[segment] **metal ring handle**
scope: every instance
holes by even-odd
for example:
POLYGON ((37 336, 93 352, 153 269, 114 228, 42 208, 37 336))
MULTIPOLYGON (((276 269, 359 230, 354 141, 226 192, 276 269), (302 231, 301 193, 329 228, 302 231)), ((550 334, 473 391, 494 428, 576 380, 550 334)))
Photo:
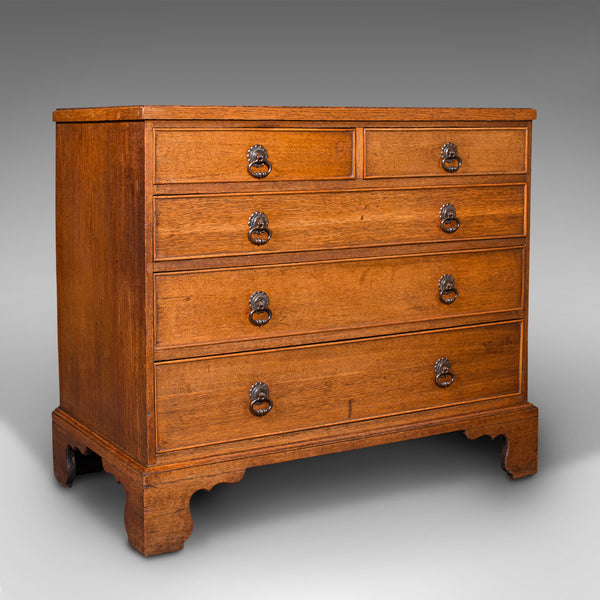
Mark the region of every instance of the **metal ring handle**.
POLYGON ((452 173, 458 171, 462 164, 462 161, 460 157, 456 156, 457 157, 444 157, 442 160, 442 166, 447 172, 452 173), (453 162, 456 160, 458 161, 458 165, 454 166, 446 164, 448 162, 453 162))
POLYGON ((249 230, 248 233, 248 238, 251 243, 258 246, 266 244, 271 238, 272 233, 268 226, 269 221, 267 215, 261 212, 255 212, 250 217, 248 223, 249 230), (265 235, 268 237, 260 237, 265 235))
POLYGON ((457 299, 458 295, 458 291, 456 287, 454 278, 450 274, 445 274, 440 278, 438 286, 439 288, 439 298, 442 303, 447 304, 451 304, 457 299))
POLYGON ((265 383, 261 382, 254 383, 249 392, 249 396, 250 400, 249 409, 254 416, 261 417, 267 414, 273 407, 273 402, 269 396, 269 388, 265 383), (256 404, 263 404, 267 402, 267 407, 256 408, 256 404))
POLYGON ((259 291, 255 291, 251 296, 249 300, 249 305, 251 310, 249 316, 249 322, 256 326, 260 327, 266 324, 271 320, 272 312, 268 307, 270 301, 268 296, 265 292, 259 291), (255 316, 263 313, 267 316, 263 318, 255 318, 255 316))
POLYGON ((442 388, 446 388, 452 384, 455 380, 455 376, 452 370, 451 363, 446 357, 442 357, 437 360, 434 366, 435 376, 435 384, 442 388))
POLYGON ((460 226, 460 219, 457 217, 456 212, 454 205, 447 203, 442 206, 440 210, 440 228, 445 232, 451 234, 458 230, 460 226))
POLYGON ((453 173, 459 170, 462 165, 462 160, 457 154, 457 145, 451 142, 447 142, 442 148, 441 151, 442 159, 441 163, 443 168, 449 173, 453 173), (456 160, 459 164, 455 165, 446 164, 455 162, 456 160))
POLYGON ((253 244, 258 246, 266 244, 271 238, 272 232, 268 227, 255 227, 248 231, 248 238, 253 244), (266 238, 260 237, 265 234, 268 236, 266 238))
POLYGON ((257 179, 261 179, 267 177, 271 173, 272 167, 271 163, 267 160, 268 156, 267 150, 263 146, 256 144, 249 149, 247 154, 248 166, 247 168, 250 175, 257 179), (254 170, 262 167, 267 166, 267 171, 258 171, 254 170))
POLYGON ((268 323, 272 316, 272 311, 267 308, 262 309, 254 309, 250 312, 249 319, 252 324, 256 326, 260 327, 268 323), (255 318, 255 315, 265 313, 267 316, 264 318, 255 318))
POLYGON ((267 160, 265 159, 260 161, 256 160, 248 164, 248 172, 254 177, 258 179, 264 178, 270 174, 272 169, 272 164, 267 160), (254 171, 252 167, 259 168, 266 165, 267 167, 267 171, 254 171))

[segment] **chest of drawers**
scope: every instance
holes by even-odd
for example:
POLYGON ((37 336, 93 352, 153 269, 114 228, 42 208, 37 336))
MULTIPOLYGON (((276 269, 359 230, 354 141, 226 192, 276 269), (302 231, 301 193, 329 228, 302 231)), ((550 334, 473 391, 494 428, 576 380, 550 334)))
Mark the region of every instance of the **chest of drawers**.
POLYGON ((238 481, 249 467, 461 430, 470 438, 503 436, 502 466, 513 479, 535 473, 537 454, 537 409, 527 401, 527 295, 531 123, 536 111, 528 109, 449 109, 136 106, 56 110, 56 208, 60 405, 53 413, 54 470, 59 483, 70 485, 77 473, 105 469, 126 489, 125 525, 131 545, 147 556, 181 549, 193 527, 188 504, 193 493, 220 483, 238 481))

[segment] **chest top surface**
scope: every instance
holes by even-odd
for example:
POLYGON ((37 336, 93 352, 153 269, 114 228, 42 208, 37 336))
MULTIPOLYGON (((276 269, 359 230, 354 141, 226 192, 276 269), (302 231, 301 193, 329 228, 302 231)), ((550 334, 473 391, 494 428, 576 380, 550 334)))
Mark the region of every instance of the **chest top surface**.
POLYGON ((367 121, 464 121, 531 120, 536 118, 536 110, 528 108, 452 108, 448 107, 430 108, 408 107, 331 107, 257 106, 194 106, 172 105, 139 105, 133 106, 98 107, 94 108, 69 108, 57 109, 52 116, 56 122, 142 120, 185 120, 189 119, 224 120, 282 120, 286 121, 307 120, 340 121, 350 120, 367 121))

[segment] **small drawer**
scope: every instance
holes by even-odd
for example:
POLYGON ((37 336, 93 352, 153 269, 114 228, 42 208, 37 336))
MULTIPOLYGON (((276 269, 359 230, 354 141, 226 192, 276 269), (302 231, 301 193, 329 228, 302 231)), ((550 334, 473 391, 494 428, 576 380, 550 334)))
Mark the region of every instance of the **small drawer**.
POLYGON ((225 255, 243 255, 405 244, 410 243, 525 236, 525 185, 499 185, 398 190, 389 189, 366 191, 291 193, 159 197, 155 197, 155 260, 163 260, 225 255))
POLYGON ((223 129, 169 128, 154 130, 155 154, 154 183, 245 182, 257 182, 291 180, 320 180, 354 178, 354 129, 223 129))
POLYGON ((499 324, 334 343, 156 364, 155 369, 158 451, 166 451, 277 434, 327 425, 463 404, 496 397, 520 394, 521 385, 521 321, 499 324))
POLYGON ((471 175, 525 173, 527 169, 527 128, 383 128, 365 129, 364 135, 365 155, 364 178, 390 178, 399 177, 471 175), (454 144, 455 158, 451 156, 453 148, 447 144, 454 144))
POLYGON ((510 249, 472 251, 423 255, 218 269, 202 271, 161 273, 155 275, 156 311, 156 349, 208 344, 225 341, 244 341, 327 331, 353 329, 520 309, 522 302, 523 248, 518 247, 510 249))

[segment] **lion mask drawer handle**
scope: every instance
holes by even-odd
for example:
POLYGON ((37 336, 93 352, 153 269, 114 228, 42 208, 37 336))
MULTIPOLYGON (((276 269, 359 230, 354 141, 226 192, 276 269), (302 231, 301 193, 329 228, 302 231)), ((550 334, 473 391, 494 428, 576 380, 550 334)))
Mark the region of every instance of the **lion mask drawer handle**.
POLYGON ((262 291, 255 291, 251 296, 249 300, 249 304, 251 311, 249 315, 249 319, 252 324, 258 327, 262 326, 268 323, 272 316, 272 312, 268 307, 270 301, 268 295, 262 291), (260 318, 256 316, 262 314, 266 314, 266 317, 260 318))
POLYGON ((267 160, 268 156, 267 150, 263 146, 256 144, 249 149, 247 154, 248 164, 248 173, 255 178, 260 179, 267 177, 271 173, 272 167, 271 163, 267 160), (267 171, 261 171, 255 170, 265 166, 267 167, 267 171))
POLYGON ((457 145, 451 142, 447 142, 441 149, 442 160, 441 162, 442 166, 447 172, 452 173, 458 171, 462 164, 462 160, 457 154, 457 145), (456 165, 447 163, 453 163, 457 161, 456 165))
POLYGON ((273 407, 273 402, 269 396, 269 388, 265 383, 261 382, 254 383, 249 392, 250 403, 249 408, 250 411, 254 416, 261 417, 267 414, 273 407), (264 405, 266 402, 266 406, 258 407, 256 405, 264 405))
POLYGON ((445 357, 440 357, 436 362, 434 366, 435 376, 435 384, 442 388, 446 388, 454 382, 455 376, 452 370, 451 364, 449 360, 445 357))
POLYGON ((458 296, 458 292, 455 285, 455 281, 452 275, 446 274, 440 278, 439 283, 439 298, 442 303, 447 304, 451 304, 456 300, 458 296))
POLYGON ((248 238, 251 243, 258 246, 266 244, 271 238, 272 233, 268 226, 269 220, 266 214, 259 211, 252 214, 249 219, 248 224, 249 229, 248 234, 248 238))
POLYGON ((440 227, 444 232, 449 233, 453 233, 459 229, 460 225, 460 219, 457 217, 456 210, 453 204, 447 203, 442 206, 440 210, 440 227))

